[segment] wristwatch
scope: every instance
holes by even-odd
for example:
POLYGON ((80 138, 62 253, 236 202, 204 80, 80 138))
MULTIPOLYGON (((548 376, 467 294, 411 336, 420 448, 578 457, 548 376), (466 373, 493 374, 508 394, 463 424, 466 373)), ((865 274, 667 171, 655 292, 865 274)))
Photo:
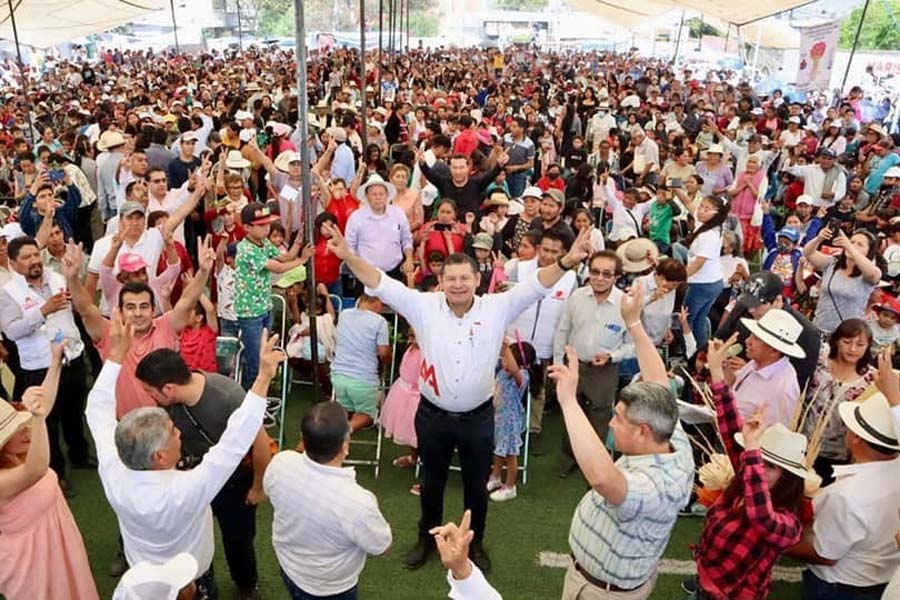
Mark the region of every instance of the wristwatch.
POLYGON ((567 271, 573 269, 575 265, 569 267, 565 266, 562 260, 563 257, 559 257, 556 262, 557 266, 561 269, 565 271, 567 271))

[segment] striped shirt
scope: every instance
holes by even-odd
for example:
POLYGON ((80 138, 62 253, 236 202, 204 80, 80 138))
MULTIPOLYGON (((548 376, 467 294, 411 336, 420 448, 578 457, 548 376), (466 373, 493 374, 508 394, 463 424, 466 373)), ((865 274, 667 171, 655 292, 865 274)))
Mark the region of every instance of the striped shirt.
POLYGON ((690 443, 679 423, 671 438, 672 453, 665 454, 623 456, 615 462, 627 480, 627 494, 620 506, 613 506, 594 490, 590 490, 582 499, 575 511, 569 533, 569 545, 575 559, 583 569, 595 578, 625 589, 636 588, 646 582, 654 573, 658 561, 665 549, 680 509, 686 505, 693 485, 694 463, 690 443))

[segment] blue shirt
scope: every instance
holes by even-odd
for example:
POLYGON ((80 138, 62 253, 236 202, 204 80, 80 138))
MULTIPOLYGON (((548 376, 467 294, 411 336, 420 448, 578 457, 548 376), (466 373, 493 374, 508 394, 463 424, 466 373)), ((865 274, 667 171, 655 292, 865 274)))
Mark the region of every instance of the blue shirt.
MULTIPOLYGON (((68 195, 62 206, 58 205, 55 214, 55 219, 58 223, 67 241, 73 239, 73 233, 74 225, 82 199, 80 191, 74 184, 67 187, 68 195)), ((19 212, 19 222, 24 233, 31 237, 35 236, 43 220, 42 216, 34 205, 35 198, 29 191, 22 202, 19 212)))
POLYGON ((335 356, 331 366, 331 372, 340 374, 350 378, 375 385, 379 383, 377 346, 384 346, 389 344, 388 324, 385 318, 378 314, 369 310, 356 309, 342 311, 337 327, 335 356))
POLYGON ((900 164, 900 156, 892 152, 884 157, 876 157, 873 167, 865 181, 864 188, 870 195, 874 194, 878 191, 882 184, 885 172, 891 167, 900 164))
POLYGON ((340 143, 335 150, 331 168, 331 176, 334 178, 339 178, 343 179, 348 187, 353 180, 356 172, 354 155, 352 151, 346 143, 340 143))

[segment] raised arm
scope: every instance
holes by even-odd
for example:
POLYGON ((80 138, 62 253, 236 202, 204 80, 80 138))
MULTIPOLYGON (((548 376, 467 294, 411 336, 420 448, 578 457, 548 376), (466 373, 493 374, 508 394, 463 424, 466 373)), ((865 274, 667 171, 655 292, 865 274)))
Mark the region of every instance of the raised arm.
POLYGON ((743 427, 743 421, 737 406, 737 402, 725 379, 724 362, 728 350, 737 340, 738 335, 736 331, 726 342, 716 339, 710 339, 707 350, 707 363, 711 380, 711 389, 715 403, 719 433, 736 474, 741 472, 741 448, 734 439, 734 434, 741 431, 743 427))
POLYGON ((612 458, 578 402, 576 394, 578 382, 578 357, 573 347, 566 347, 567 364, 558 363, 551 366, 548 373, 549 377, 555 381, 557 386, 557 395, 563 414, 566 429, 569 435, 573 452, 579 467, 590 486, 613 506, 619 506, 625 501, 628 487, 626 479, 620 470, 616 467, 612 458))
POLYGON ((640 281, 636 281, 623 296, 621 300, 620 310, 627 329, 632 339, 643 382, 656 383, 669 388, 669 379, 665 365, 653 342, 642 325, 641 316, 643 308, 643 286, 640 281))
POLYGON ((176 332, 180 332, 188 324, 196 305, 205 289, 211 269, 215 260, 215 252, 210 248, 211 238, 208 234, 206 238, 198 239, 198 270, 188 285, 184 287, 181 297, 172 309, 171 314, 171 320, 172 326, 176 332))
POLYGON ((823 227, 817 235, 804 245, 802 251, 803 257, 813 265, 816 269, 821 271, 825 269, 831 261, 831 258, 818 250, 818 247, 826 240, 833 239, 834 233, 829 227, 823 227))
POLYGON ((591 239, 591 227, 586 227, 581 231, 568 252, 555 263, 546 267, 539 269, 537 273, 539 282, 546 288, 551 288, 564 276, 567 271, 576 268, 587 258, 592 254, 593 250, 591 239))
POLYGON ((842 230, 834 241, 835 246, 842 248, 845 253, 853 260, 865 281, 871 284, 877 284, 881 278, 881 271, 873 261, 872 261, 852 243, 842 230))
POLYGON ((82 318, 86 330, 92 340, 97 341, 103 338, 106 333, 109 323, 94 303, 93 299, 81 282, 80 277, 81 268, 83 263, 83 253, 81 245, 69 241, 63 260, 62 274, 65 276, 72 303, 74 308, 82 318))
POLYGON ((205 177, 199 176, 196 181, 194 189, 189 198, 178 207, 168 218, 164 226, 164 230, 175 231, 191 213, 196 207, 201 198, 203 198, 206 192, 207 181, 205 177))
POLYGON ((30 442, 24 463, 10 469, 0 469, 0 505, 4 504, 39 481, 48 470, 50 462, 50 450, 46 419, 53 407, 57 394, 63 349, 63 344, 52 344, 51 349, 53 358, 41 386, 34 386, 26 389, 21 400, 32 417, 30 432, 30 442))

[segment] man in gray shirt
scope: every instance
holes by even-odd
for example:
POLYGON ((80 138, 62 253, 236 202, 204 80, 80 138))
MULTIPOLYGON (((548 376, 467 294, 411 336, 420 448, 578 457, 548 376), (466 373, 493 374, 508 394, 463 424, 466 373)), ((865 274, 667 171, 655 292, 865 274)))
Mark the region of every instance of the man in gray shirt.
MULTIPOLYGON (((166 410, 181 435, 181 460, 178 465, 179 470, 189 470, 196 466, 211 447, 218 443, 225 430, 231 414, 240 407, 246 394, 242 387, 233 380, 218 374, 190 370, 179 352, 162 347, 149 353, 138 364, 135 374, 158 404, 166 410)), ((265 498, 262 486, 262 478, 271 457, 270 442, 265 430, 261 428, 248 454, 222 489, 211 503, 213 513, 220 526, 225 553, 231 575, 238 589, 240 599, 257 598, 258 577, 254 544, 256 528, 256 505, 265 498)))

